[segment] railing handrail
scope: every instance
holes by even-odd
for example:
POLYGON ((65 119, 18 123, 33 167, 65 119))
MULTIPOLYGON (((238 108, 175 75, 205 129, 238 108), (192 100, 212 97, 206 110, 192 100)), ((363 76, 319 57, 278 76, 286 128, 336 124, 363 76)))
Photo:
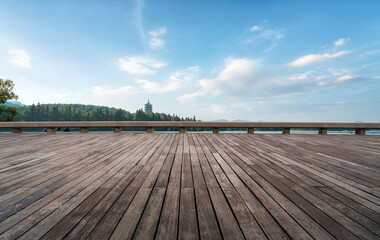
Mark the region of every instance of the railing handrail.
POLYGON ((151 127, 155 128, 166 127, 204 128, 313 128, 317 129, 319 128, 342 129, 380 129, 380 123, 348 122, 218 122, 196 121, 62 121, 58 122, 50 121, 48 122, 0 122, 0 128, 38 128, 59 127, 63 128, 67 127, 76 128, 84 127, 91 128, 124 127, 151 127))
POLYGON ((185 133, 187 128, 212 128, 214 133, 218 133, 220 128, 247 128, 249 133, 254 133, 254 128, 282 128, 283 134, 289 134, 291 128, 299 128, 318 129, 318 133, 325 135, 328 129, 355 129, 355 133, 358 135, 365 135, 366 129, 380 129, 380 123, 369 123, 335 122, 213 122, 191 121, 85 121, 77 122, 68 121, 64 122, 0 122, 0 128, 12 128, 12 133, 21 133, 23 128, 46 128, 48 133, 54 133, 57 128, 80 128, 80 133, 87 133, 89 128, 113 128, 115 133, 120 133, 122 128, 131 128, 142 127, 147 128, 147 132, 149 133, 153 132, 153 128, 166 128, 170 127, 179 128, 180 133, 185 133))

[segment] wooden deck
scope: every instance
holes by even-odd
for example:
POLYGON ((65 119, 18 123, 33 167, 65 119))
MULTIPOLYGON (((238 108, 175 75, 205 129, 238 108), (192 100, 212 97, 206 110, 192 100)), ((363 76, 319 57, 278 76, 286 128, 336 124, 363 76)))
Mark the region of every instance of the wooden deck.
POLYGON ((288 135, 177 133, 97 133, 81 134, 77 133, 31 134, 0 134, 0 239, 128 239, 132 238, 141 239, 305 239, 380 239, 380 136, 308 135, 288 135))

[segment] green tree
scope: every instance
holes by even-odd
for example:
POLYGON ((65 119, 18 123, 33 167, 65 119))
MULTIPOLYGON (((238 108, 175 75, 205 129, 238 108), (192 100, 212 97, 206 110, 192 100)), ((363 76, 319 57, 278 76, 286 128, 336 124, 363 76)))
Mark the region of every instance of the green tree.
POLYGON ((125 116, 127 122, 128 121, 133 121, 133 114, 128 111, 125 116))
POLYGON ((13 99, 17 101, 18 97, 13 91, 14 85, 13 81, 8 79, 4 80, 0 78, 0 121, 13 121, 14 117, 18 114, 17 107, 11 106, 7 107, 4 105, 8 100, 12 100, 13 99))
POLYGON ((43 113, 43 109, 40 103, 38 102, 37 106, 36 107, 36 115, 35 119, 36 121, 40 121, 44 119, 43 113))
POLYGON ((106 108, 105 117, 105 121, 110 121, 111 119, 110 113, 109 112, 109 108, 106 108))
MULTIPOLYGON (((53 106, 52 111, 51 109, 51 113, 52 121, 58 121, 59 119, 59 111, 58 106, 53 106)), ((34 103, 31 108, 32 111, 33 107, 34 103)))
POLYGON ((120 109, 99 106, 75 104, 42 104, 38 103, 27 106, 21 106, 17 108, 20 114, 15 117, 13 121, 179 121, 183 120, 190 121, 195 121, 195 115, 193 118, 185 117, 187 118, 182 118, 175 114, 172 115, 163 113, 146 113, 141 109, 139 109, 134 113, 120 109))
POLYGON ((42 120, 46 121, 50 121, 50 112, 49 105, 46 105, 44 111, 44 113, 45 119, 42 120))
POLYGON ((134 121, 146 121, 146 117, 147 118, 145 113, 142 109, 138 109, 135 114, 134 121))
POLYGON ((115 111, 113 119, 115 121, 125 121, 126 118, 125 117, 123 113, 122 109, 119 109, 115 111))

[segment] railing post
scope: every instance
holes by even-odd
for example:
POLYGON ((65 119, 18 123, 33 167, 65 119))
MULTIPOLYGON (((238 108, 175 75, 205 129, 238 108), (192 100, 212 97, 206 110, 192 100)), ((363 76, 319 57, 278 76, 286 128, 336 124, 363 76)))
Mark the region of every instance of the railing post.
POLYGON ((186 133, 186 128, 184 127, 180 127, 179 130, 180 133, 186 133))
POLYGON ((80 129, 80 133, 88 133, 88 128, 86 127, 81 127, 80 129))
POLYGON ((366 129, 355 129, 355 134, 358 135, 365 135, 366 133, 366 129))
POLYGON ((153 127, 147 127, 147 133, 153 133, 153 127))
POLYGON ((220 133, 219 132, 219 128, 214 127, 213 129, 213 133, 216 134, 220 133))
POLYGON ((254 128, 248 128, 247 133, 250 134, 254 134, 254 128))
POLYGON ((327 135, 327 128, 319 128, 318 130, 318 134, 325 135, 327 135))
POLYGON ((114 132, 115 133, 121 133, 121 128, 119 127, 115 127, 113 128, 114 132))
POLYGON ((12 128, 12 133, 22 133, 22 128, 12 128))
POLYGON ((283 128, 282 133, 283 134, 290 134, 290 128, 283 128))
POLYGON ((50 127, 48 128, 47 129, 47 133, 55 133, 56 131, 56 129, 51 127, 50 127))

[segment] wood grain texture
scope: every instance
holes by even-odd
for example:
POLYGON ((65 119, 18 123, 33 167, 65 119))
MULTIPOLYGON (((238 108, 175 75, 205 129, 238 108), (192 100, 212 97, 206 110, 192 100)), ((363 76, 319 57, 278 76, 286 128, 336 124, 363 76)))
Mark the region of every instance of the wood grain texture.
POLYGON ((22 134, 0 133, 0 239, 255 239, 380 239, 380 136, 342 135, 286 135, 186 133, 74 133, 66 134, 58 132, 54 134, 30 133, 22 134))

